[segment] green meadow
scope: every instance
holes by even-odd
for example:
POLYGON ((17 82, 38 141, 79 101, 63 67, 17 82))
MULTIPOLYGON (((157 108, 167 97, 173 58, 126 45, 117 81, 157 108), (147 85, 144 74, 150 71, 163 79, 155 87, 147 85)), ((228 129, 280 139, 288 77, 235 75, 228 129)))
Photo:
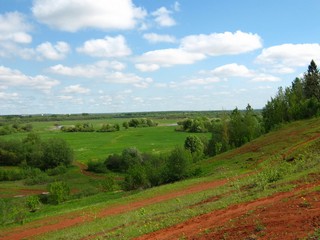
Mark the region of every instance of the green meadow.
MULTIPOLYGON (((121 153, 123 149, 130 147, 136 147, 139 151, 149 153, 164 153, 168 152, 178 145, 182 146, 187 136, 196 134, 198 136, 204 136, 209 139, 211 137, 211 133, 193 133, 179 132, 175 131, 175 125, 178 120, 164 120, 155 119, 154 121, 159 123, 158 127, 132 128, 126 129, 122 127, 122 122, 130 120, 124 118, 116 119, 98 120, 93 120, 50 122, 31 122, 34 130, 42 139, 53 138, 61 138, 66 140, 74 150, 75 156, 75 160, 85 163, 91 160, 104 160, 108 155, 116 153, 121 153), (92 124, 95 129, 99 129, 104 123, 108 123, 113 124, 118 123, 121 127, 120 131, 114 132, 63 132, 55 126, 72 126, 78 123, 86 123, 92 124)), ((28 133, 17 133, 0 137, 5 139, 20 138, 24 138, 28 133)))

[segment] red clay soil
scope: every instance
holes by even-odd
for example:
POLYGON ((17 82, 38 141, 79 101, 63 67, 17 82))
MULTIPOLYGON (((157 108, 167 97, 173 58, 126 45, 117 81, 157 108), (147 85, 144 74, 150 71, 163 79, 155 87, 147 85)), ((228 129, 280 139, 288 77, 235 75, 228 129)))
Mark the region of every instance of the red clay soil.
POLYGON ((306 194, 302 193, 307 189, 315 186, 313 184, 306 187, 302 187, 291 192, 280 193, 270 197, 259 199, 255 201, 232 206, 226 209, 214 211, 210 213, 199 216, 177 225, 136 238, 136 240, 148 240, 193 239, 218 239, 239 240, 245 239, 249 240, 262 239, 272 239, 291 240, 306 237, 317 228, 320 228, 320 192, 313 192, 306 194))
MULTIPOLYGON (((88 221, 92 221, 96 218, 101 218, 135 210, 142 207, 168 200, 182 196, 199 192, 227 184, 227 180, 217 180, 219 181, 206 182, 193 185, 181 190, 142 200, 136 202, 132 202, 125 205, 114 205, 102 210, 94 216, 89 212, 85 213, 82 211, 75 212, 71 214, 47 218, 32 222, 20 227, 16 227, 4 232, 0 233, 0 240, 19 239, 28 238, 53 231, 66 228, 73 226, 82 224, 88 221)), ((231 219, 235 219, 258 207, 268 207, 271 203, 280 204, 282 199, 293 197, 297 191, 293 192, 278 194, 274 196, 256 201, 235 206, 222 210, 217 211, 194 218, 184 223, 142 237, 137 239, 175 239, 180 237, 184 234, 190 239, 195 239, 200 238, 205 239, 211 239, 198 235, 202 234, 204 229, 215 229, 220 226, 224 226, 231 219)), ((76 164, 80 167, 82 173, 91 177, 99 177, 96 175, 85 171, 85 165, 77 162, 76 164)), ((317 219, 320 214, 320 206, 314 203, 311 207, 316 207, 317 211, 313 211, 314 216, 308 216, 317 219)), ((320 134, 307 140, 299 145, 295 149, 301 145, 316 139, 320 136, 320 134)), ((308 208, 296 208, 302 212, 313 212, 308 208)), ((289 209, 286 215, 290 216, 295 213, 293 209, 289 209)), ((281 220, 280 215, 269 219, 273 221, 281 220)), ((296 225, 310 226, 301 222, 300 222, 296 225)), ((282 221, 289 222, 289 218, 282 221)), ((312 232, 311 226, 307 230, 312 232)), ((291 238, 279 238, 282 239, 293 239, 291 238)), ((301 221, 308 221, 301 218, 301 221)), ((262 224, 269 224, 267 221, 262 224)), ((266 229, 271 229, 268 225, 266 229)), ((292 233, 296 229, 291 229, 292 233)), ((223 232, 229 232, 227 230, 223 232)), ((216 239, 214 236, 212 239, 216 239)), ((282 208, 288 207, 289 205, 282 208)))
POLYGON ((119 205, 111 206, 101 211, 94 216, 88 212, 88 214, 84 214, 83 211, 75 213, 71 217, 69 213, 67 218, 66 215, 59 216, 57 217, 44 219, 27 224, 21 227, 18 227, 6 232, 0 233, 0 240, 11 240, 22 239, 36 236, 42 234, 57 230, 62 229, 76 225, 81 224, 88 221, 92 221, 96 218, 101 218, 113 215, 119 214, 130 211, 146 206, 164 201, 176 198, 182 196, 206 190, 211 189, 224 185, 228 180, 216 180, 218 181, 207 182, 196 184, 188 187, 179 191, 171 192, 163 195, 150 198, 136 202, 132 202, 125 205, 119 205))

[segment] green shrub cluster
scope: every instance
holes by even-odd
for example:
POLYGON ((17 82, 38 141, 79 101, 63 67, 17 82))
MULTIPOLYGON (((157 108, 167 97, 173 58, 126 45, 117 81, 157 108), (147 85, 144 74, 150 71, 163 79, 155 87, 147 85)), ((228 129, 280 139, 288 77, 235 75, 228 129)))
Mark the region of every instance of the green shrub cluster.
POLYGON ((32 124, 29 123, 25 124, 14 123, 12 124, 1 124, 0 127, 0 135, 7 135, 19 132, 31 132, 33 128, 32 124))
POLYGON ((61 131, 68 132, 93 132, 96 130, 93 127, 93 125, 88 123, 78 123, 74 126, 67 127, 63 126, 61 127, 61 131))
POLYGON ((135 128, 140 127, 153 127, 158 125, 158 123, 155 123, 152 119, 146 118, 141 118, 139 119, 135 118, 133 119, 132 119, 127 122, 125 122, 123 123, 123 127, 127 129, 127 128, 131 127, 135 128))
POLYGON ((55 168, 61 165, 66 167, 70 165, 73 159, 73 151, 64 139, 53 138, 45 140, 41 140, 36 134, 30 133, 25 139, 21 140, 12 140, 6 141, 0 139, 0 165, 5 166, 16 166, 24 164, 30 167, 38 168, 44 170, 55 168))
POLYGON ((177 131, 181 131, 195 133, 201 133, 208 132, 212 131, 212 127, 214 123, 214 120, 210 120, 209 118, 205 117, 201 117, 197 118, 193 118, 195 119, 188 118, 184 120, 177 122, 178 125, 175 130, 177 131))

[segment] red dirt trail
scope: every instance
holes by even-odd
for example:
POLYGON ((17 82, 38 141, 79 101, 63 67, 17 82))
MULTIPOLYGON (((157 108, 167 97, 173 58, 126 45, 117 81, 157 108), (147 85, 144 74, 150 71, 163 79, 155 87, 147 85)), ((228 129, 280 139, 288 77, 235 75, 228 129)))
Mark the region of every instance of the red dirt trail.
POLYGON ((172 199, 178 197, 218 187, 224 185, 228 180, 216 180, 218 181, 206 182, 202 183, 193 185, 181 190, 150 198, 136 202, 132 202, 125 205, 117 205, 109 207, 103 210, 96 215, 98 216, 90 216, 93 215, 89 213, 84 216, 83 211, 73 214, 75 216, 68 218, 64 215, 52 218, 44 219, 27 224, 21 227, 13 228, 10 232, 0 233, 0 240, 13 240, 22 239, 61 229, 73 226, 88 221, 92 221, 96 217, 100 218, 113 215, 119 214, 130 211, 149 205, 172 199))
MULTIPOLYGON (((253 228, 253 222, 250 226, 250 218, 247 219, 248 225, 244 226, 240 224, 233 229, 229 221, 231 219, 236 219, 253 210, 259 213, 259 221, 266 226, 266 230, 258 232, 261 233, 265 232, 268 234, 270 230, 278 227, 288 234, 301 230, 304 234, 308 231, 313 231, 312 226, 320 227, 319 218, 320 220, 320 194, 310 195, 305 196, 310 203, 311 207, 290 207, 298 204, 294 201, 300 201, 300 198, 294 198, 295 194, 308 187, 308 186, 291 192, 281 193, 267 198, 259 199, 255 201, 237 205, 221 210, 216 211, 193 218, 185 222, 141 237, 136 239, 177 239, 183 236, 187 236, 187 239, 219 239, 219 235, 227 233, 231 236, 242 236, 237 234, 231 235, 235 232, 253 228), (262 207, 269 210, 259 212, 258 207, 262 207), (274 213, 274 217, 268 216, 269 212, 274 213), (282 224, 289 227, 284 231, 282 224), (297 219, 289 220, 294 216, 299 216, 297 219), (219 233, 218 226, 223 227, 219 233), (282 200, 289 198, 288 203, 282 200), (204 232, 205 229, 209 229, 209 232, 204 232), (273 223, 274 227, 270 227, 273 223)), ((15 227, 0 233, 0 240, 14 240, 35 237, 38 235, 62 229, 81 224, 88 221, 92 221, 96 218, 101 218, 118 214, 130 211, 146 206, 164 201, 218 187, 229 182, 225 179, 209 182, 199 183, 181 190, 153 197, 124 205, 118 205, 110 206, 102 210, 94 216, 88 212, 78 211, 68 214, 52 217, 45 218, 40 220, 31 222, 19 227, 15 227)), ((291 148, 287 153, 290 153, 302 145, 306 144, 320 137, 318 133, 317 135, 291 148)), ((82 173, 88 175, 83 166, 77 164, 80 168, 82 173)), ((273 239, 262 235, 261 237, 252 239, 273 239)), ((294 238, 282 237, 277 239, 296 239, 294 238)), ((238 237, 226 239, 240 239, 238 237)))
POLYGON ((180 224, 164 229, 137 238, 134 240, 160 240, 183 239, 223 239, 234 240, 245 239, 249 240, 262 239, 272 239, 291 240, 305 237, 316 228, 320 228, 320 192, 315 192, 303 194, 304 191, 320 184, 320 181, 316 184, 301 187, 291 192, 280 193, 266 198, 259 199, 255 201, 232 206, 226 209, 214 211, 204 215, 198 216, 180 224))

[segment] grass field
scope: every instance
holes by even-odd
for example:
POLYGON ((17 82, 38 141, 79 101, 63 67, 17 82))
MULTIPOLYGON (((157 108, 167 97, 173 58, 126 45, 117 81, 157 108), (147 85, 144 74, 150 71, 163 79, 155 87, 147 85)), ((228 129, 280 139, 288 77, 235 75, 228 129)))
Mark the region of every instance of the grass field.
MULTIPOLYGON (((140 128, 131 128, 127 129, 121 128, 121 130, 117 132, 108 132, 104 133, 96 132, 72 132, 74 133, 63 132, 55 128, 55 124, 66 126, 70 126, 79 123, 88 122, 93 124, 94 128, 99 129, 103 123, 121 123, 130 119, 120 119, 112 119, 107 121, 103 120, 79 121, 48 122, 36 122, 32 123, 34 130, 42 139, 53 138, 61 138, 66 140, 74 150, 76 160, 85 163, 91 160, 104 160, 109 155, 115 153, 121 153, 123 149, 130 147, 135 147, 142 152, 153 153, 163 153, 168 152, 178 145, 182 146, 187 136, 192 135, 189 133, 175 131, 175 126, 168 126, 177 122, 173 120, 154 120, 160 123, 160 126, 156 127, 140 128)), ((0 137, 5 139, 20 138, 24 138, 28 133, 17 133, 12 135, 0 136, 0 137)), ((212 137, 210 133, 197 133, 198 136, 205 136, 208 138, 212 137)))
MULTIPOLYGON (((9 232, 22 231, 28 232, 35 225, 44 230, 46 225, 56 226, 57 231, 45 233, 37 237, 41 239, 60 239, 64 238, 73 239, 128 239, 181 223, 193 217, 227 208, 232 205, 255 201, 261 198, 266 198, 276 193, 285 192, 285 196, 299 196, 302 200, 311 192, 317 191, 318 188, 311 187, 304 191, 302 197, 293 191, 296 187, 302 184, 308 185, 320 179, 320 161, 318 157, 320 150, 320 119, 311 119, 311 120, 295 122, 261 137, 239 148, 197 163, 195 167, 201 167, 203 177, 187 180, 146 190, 142 190, 131 192, 121 192, 103 193, 77 200, 72 200, 57 206, 44 206, 40 211, 28 215, 24 226, 13 226, 0 229, 0 237, 7 236, 9 232), (59 223, 66 224, 68 219, 79 222, 66 228, 60 228, 59 223), (296 159, 292 162, 285 161, 289 159, 296 159), (207 184, 220 183, 215 186, 207 184)), ((89 177, 81 175, 75 168, 64 177, 69 178, 74 189, 88 183, 89 177)), ((128 131, 132 141, 139 131, 148 131, 151 136, 156 130, 167 129, 174 130, 169 127, 159 127, 152 129, 134 129, 128 131)), ((197 229, 199 233, 206 235, 213 231, 212 229, 197 229)), ((176 239, 185 239, 182 233, 176 239)), ((10 188, 10 184, 6 183, 5 187, 10 188)), ((59 135, 64 133, 49 133, 59 135)))

